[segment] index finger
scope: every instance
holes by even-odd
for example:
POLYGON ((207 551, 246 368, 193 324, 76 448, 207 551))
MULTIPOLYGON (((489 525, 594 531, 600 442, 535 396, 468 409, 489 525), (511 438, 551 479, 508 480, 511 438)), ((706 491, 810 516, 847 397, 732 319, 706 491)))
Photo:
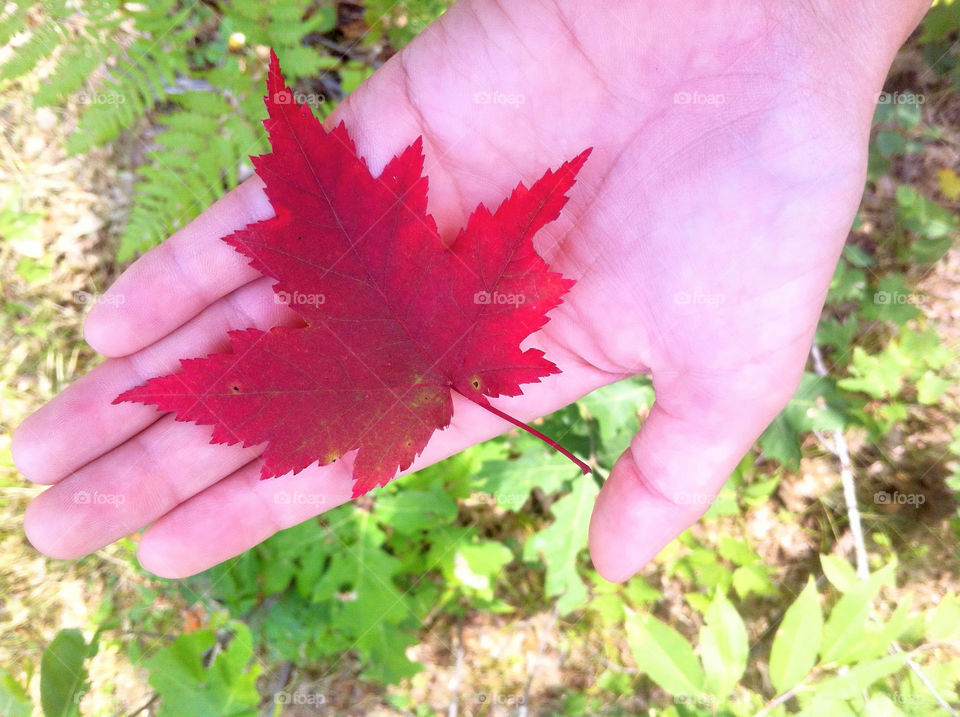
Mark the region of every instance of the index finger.
POLYGON ((161 339, 201 312, 213 302, 262 275, 247 265, 247 260, 220 239, 250 223, 273 217, 274 212, 264 192, 261 180, 253 176, 213 204, 189 224, 143 256, 127 269, 94 305, 86 319, 84 327, 85 340, 98 352, 111 357, 129 355, 161 339))

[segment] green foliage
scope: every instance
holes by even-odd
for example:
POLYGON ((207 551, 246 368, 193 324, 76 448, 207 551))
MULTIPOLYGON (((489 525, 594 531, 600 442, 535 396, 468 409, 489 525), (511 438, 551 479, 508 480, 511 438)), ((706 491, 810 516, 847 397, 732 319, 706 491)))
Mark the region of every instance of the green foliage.
MULTIPOLYGON (((289 81, 314 77, 322 70, 342 70, 346 77, 342 85, 347 92, 369 74, 369 68, 330 57, 322 46, 304 43, 304 39, 331 31, 337 22, 334 3, 293 0, 268 4, 246 0, 218 4, 186 3, 170 0, 139 4, 108 0, 94 0, 77 7, 65 2, 46 2, 28 10, 29 3, 16 3, 0 19, 0 36, 25 38, 15 55, 0 67, 0 85, 42 68, 45 75, 34 100, 39 107, 72 99, 85 107, 78 126, 68 139, 67 150, 78 155, 111 141, 148 118, 159 128, 137 173, 134 202, 118 247, 120 262, 146 250, 183 226, 252 171, 248 157, 267 148, 261 124, 264 62, 256 48, 275 48, 289 81), (119 27, 132 28, 133 43, 122 45, 116 39, 119 27), (104 80, 91 80, 101 67, 106 69, 104 80), (244 37, 236 48, 229 45, 231 36, 244 37)), ((321 92, 304 92, 304 99, 322 117, 334 104, 321 92)))
POLYGON ((365 4, 366 12, 366 20, 371 29, 372 39, 378 39, 385 33, 392 46, 401 49, 453 4, 453 0, 405 0, 401 2, 394 2, 390 0, 367 0, 365 4))
MULTIPOLYGON (((919 277, 948 250, 958 232, 956 172, 945 167, 938 173, 939 190, 905 184, 896 171, 940 139, 919 96, 889 96, 877 104, 867 181, 887 188, 883 212, 864 210, 838 262, 816 338, 824 365, 810 364, 793 398, 735 470, 705 515, 706 531, 689 531, 660 554, 655 572, 612 586, 589 568, 586 548, 590 513, 599 488, 596 475, 583 477, 568 461, 526 434, 512 432, 378 490, 372 501, 341 506, 276 535, 239 557, 186 582, 184 594, 192 600, 199 593, 215 619, 213 627, 182 635, 163 647, 128 646, 131 662, 144 654, 161 715, 256 715, 261 666, 288 659, 303 674, 326 673, 347 654, 358 678, 387 685, 404 682, 423 669, 407 653, 426 633, 482 613, 528 615, 555 609, 566 641, 585 640, 609 662, 589 688, 567 691, 545 714, 637 714, 625 701, 641 693, 654 715, 821 715, 933 714, 930 687, 905 668, 906 653, 919 662, 927 644, 960 640, 960 597, 946 594, 938 607, 914 616, 909 599, 882 610, 880 596, 896 579, 893 561, 862 582, 846 560, 828 554, 793 601, 789 572, 763 561, 743 524, 750 510, 761 506, 773 518, 772 530, 797 518, 778 509, 775 495, 788 470, 816 450, 813 434, 855 429, 872 449, 890 429, 941 400, 956 379, 956 360, 924 318, 931 298, 914 288, 919 277), (680 596, 690 608, 674 621, 680 596), (904 644, 905 654, 888 654, 894 641, 904 644)), ((122 3, 118 0, 30 3, 18 0, 0 10, 0 39, 18 49, 0 69, 0 88, 36 71, 42 77, 34 104, 79 103, 84 112, 67 148, 76 155, 129 134, 147 142, 118 256, 127 260, 179 228, 251 172, 247 157, 266 148, 261 122, 265 48, 275 47, 288 76, 319 117, 372 73, 374 65, 326 48, 346 41, 338 34, 336 4, 326 0, 122 3)), ((655 398, 649 379, 633 378, 607 386, 543 420, 539 427, 606 474, 634 436, 655 398)), ((77 714, 96 640, 87 645, 78 631, 64 631, 47 647, 38 684, 45 714, 77 714)), ((25 281, 43 283, 50 275, 51 261, 37 252, 41 214, 25 212, 17 188, 9 187, 0 198, 0 248, 13 247, 22 257, 15 270, 25 281)), ((393 3, 371 0, 363 4, 372 32, 360 45, 365 52, 385 42, 401 48, 451 3, 440 0, 393 3)), ((958 83, 957 3, 940 1, 924 21, 922 47, 936 72, 958 83)), ((29 715, 31 668, 0 670, 0 714, 29 715)), ((924 663, 924 672, 938 693, 956 702, 960 659, 924 663)), ((145 588, 126 618, 144 631, 167 632, 155 615, 159 592, 145 588)), ((431 708, 394 693, 385 700, 404 713, 431 715, 431 708)), ((294 480, 288 497, 325 507, 322 494, 299 494, 294 480)), ((960 462, 955 459, 949 484, 960 495, 960 462)), ((26 317, 30 309, 7 303, 5 312, 26 317)), ((960 458, 960 428, 948 450, 960 458)), ((29 322, 16 321, 16 331, 41 331, 29 322)))
POLYGON ((804 589, 785 613, 772 645, 769 662, 770 679, 778 693, 783 693, 797 685, 812 669, 816 662, 822 640, 823 620, 815 583, 811 576, 804 589))
POLYGON ((814 430, 841 430, 847 425, 850 401, 838 392, 836 383, 830 379, 807 372, 803 376, 800 384, 793 398, 761 436, 759 443, 764 454, 789 466, 798 466, 801 455, 800 437, 814 430))
POLYGON ((415 673, 418 667, 405 658, 404 647, 415 642, 412 633, 424 608, 400 590, 398 580, 404 572, 402 561, 387 551, 388 537, 373 515, 348 504, 327 513, 328 526, 310 520, 278 534, 231 565, 210 570, 215 597, 229 606, 234 614, 244 615, 264 597, 276 596, 265 615, 259 634, 281 658, 316 664, 355 648, 367 664, 366 677, 390 683, 415 673))
POLYGON ((935 262, 944 256, 951 246, 956 235, 960 223, 953 213, 931 200, 918 193, 913 187, 902 185, 896 191, 896 211, 897 217, 903 227, 919 238, 910 245, 910 263, 922 264, 935 262))
MULTIPOLYGON (((820 605, 822 597, 812 578, 785 612, 769 649, 769 675, 777 696, 766 704, 769 711, 792 695, 800 703, 800 714, 836 714, 873 715, 869 708, 858 709, 856 705, 868 699, 872 702, 885 696, 885 678, 905 669, 907 653, 888 655, 891 644, 904 636, 908 628, 908 605, 902 603, 885 622, 876 618, 873 608, 880 587, 892 584, 896 564, 894 560, 865 580, 850 584, 835 602, 825 622, 820 605)), ((668 693, 676 705, 708 705, 722 714, 753 715, 765 699, 741 683, 747 666, 749 646, 745 624, 734 604, 719 589, 706 609, 697 644, 691 644, 681 633, 650 615, 628 611, 626 622, 627 639, 635 662, 646 677, 668 693)), ((960 613, 955 602, 931 618, 927 634, 955 634, 960 628, 960 613)), ((833 562, 832 572, 837 573, 835 560, 823 555, 824 563, 833 562)))
POLYGON ((6 670, 0 667, 0 714, 10 717, 31 717, 33 706, 25 687, 16 680, 17 679, 6 670))
POLYGON ((25 212, 21 206, 22 189, 14 184, 0 186, 0 240, 8 242, 33 242, 37 240, 38 223, 43 218, 41 214, 25 212))
POLYGON ((551 525, 528 539, 524 547, 524 560, 536 560, 540 555, 546 565, 546 594, 559 597, 557 607, 560 614, 564 615, 580 606, 587 598, 587 588, 577 571, 578 555, 586 545, 590 518, 594 501, 600 490, 591 476, 584 476, 576 481, 571 492, 553 504, 552 511, 555 520, 551 525))
POLYGON ((721 591, 717 591, 715 598, 704 614, 705 622, 699 636, 701 659, 705 673, 704 687, 708 693, 721 699, 726 698, 741 679, 746 669, 749 649, 747 632, 743 621, 736 609, 721 591))
POLYGON ((159 717, 180 717, 185 714, 200 717, 256 717, 259 698, 255 682, 262 668, 254 657, 252 640, 249 628, 241 622, 229 622, 220 633, 207 629, 181 635, 170 646, 162 648, 145 662, 150 674, 150 684, 161 697, 159 717))
POLYGON ((960 11, 955 0, 937 0, 924 18, 922 25, 923 33, 921 38, 924 58, 931 68, 939 75, 949 78, 955 87, 960 88, 960 50, 956 42, 960 29, 960 11))
POLYGON ((66 629, 60 631, 44 651, 41 666, 41 702, 44 714, 48 717, 79 717, 79 699, 88 690, 86 660, 97 652, 98 644, 96 635, 88 645, 80 631, 76 629, 66 629))
POLYGON ((704 672, 691 646, 678 631, 653 616, 628 612, 626 622, 626 633, 632 654, 639 668, 653 681, 672 695, 699 695, 704 685, 704 672))

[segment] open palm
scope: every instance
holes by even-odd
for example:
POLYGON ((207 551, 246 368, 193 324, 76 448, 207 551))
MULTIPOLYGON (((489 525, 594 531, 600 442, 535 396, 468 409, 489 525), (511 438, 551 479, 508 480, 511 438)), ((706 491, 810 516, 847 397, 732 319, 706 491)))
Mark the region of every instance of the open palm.
MULTIPOLYGON (((432 211, 443 234, 456 231, 479 201, 493 207, 520 179, 528 183, 591 145, 595 148, 559 220, 537 234, 536 245, 552 266, 578 283, 529 345, 540 347, 563 371, 496 405, 525 421, 546 414, 605 384, 639 373, 652 373, 657 404, 600 492, 591 527, 591 552, 598 571, 612 580, 625 579, 701 514, 744 452, 792 394, 800 376, 831 275, 861 194, 870 113, 892 54, 922 7, 899 4, 875 25, 872 56, 863 57, 825 30, 838 20, 818 15, 805 3, 771 9, 767 3, 611 2, 504 3, 463 0, 338 107, 332 121, 344 120, 375 174, 416 136, 423 135, 432 211)), ((151 523, 139 544, 140 563, 160 575, 184 577, 223 560, 318 512, 316 504, 296 505, 275 500, 291 486, 325 496, 325 510, 349 499, 352 480, 344 463, 309 468, 295 477, 259 482, 258 449, 208 444, 210 429, 180 422, 140 404, 109 405, 117 394, 154 376, 177 371, 179 357, 206 355, 224 347, 226 330, 290 322, 290 311, 274 302, 270 284, 219 238, 273 212, 256 178, 241 186, 126 271, 87 318, 86 339, 110 358, 28 419, 15 433, 14 458, 24 476, 54 486, 31 503, 24 523, 29 538, 44 553, 63 558, 83 555, 151 523), (109 498, 78 502, 78 495, 109 498)), ((455 396, 452 426, 434 435, 414 469, 435 462, 511 427, 477 406, 455 396)))

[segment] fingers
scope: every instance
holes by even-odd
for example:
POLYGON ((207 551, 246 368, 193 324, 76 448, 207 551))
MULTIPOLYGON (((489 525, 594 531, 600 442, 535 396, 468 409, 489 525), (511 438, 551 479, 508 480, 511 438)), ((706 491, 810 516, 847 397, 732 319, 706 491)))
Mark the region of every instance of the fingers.
POLYGON ((202 356, 227 346, 227 330, 254 327, 265 329, 295 319, 288 308, 273 302, 268 278, 251 283, 207 308, 201 315, 158 343, 132 356, 109 360, 78 380, 22 423, 14 433, 11 451, 18 470, 31 481, 42 483, 55 483, 144 430, 161 416, 154 407, 128 403, 111 406, 111 401, 120 393, 152 377, 178 371, 180 358, 202 356))
MULTIPOLYGON (((180 578, 197 573, 251 548, 277 532, 350 500, 352 488, 353 454, 348 454, 343 460, 327 466, 311 466, 296 475, 259 481, 260 460, 244 467, 177 506, 150 526, 141 537, 137 557, 144 568, 163 577, 180 578)), ((410 473, 444 459, 470 446, 504 432, 513 426, 468 400, 454 394, 454 418, 449 428, 435 434, 423 453, 405 473, 410 473)), ((536 407, 537 402, 551 401, 551 410, 576 399, 556 392, 561 383, 550 379, 543 384, 535 384, 521 417, 529 418, 547 411, 536 407)), ((596 382, 598 376, 571 368, 570 373, 596 382)), ((582 395, 593 388, 581 384, 582 395)), ((578 473, 577 468, 571 463, 571 473, 578 473)))
POLYGON ((242 184, 219 200, 187 226, 146 254, 127 269, 90 311, 84 326, 85 338, 94 349, 108 356, 125 356, 156 342, 206 308, 210 304, 261 275, 247 265, 247 260, 220 239, 250 223, 272 217, 273 210, 263 191, 261 180, 254 178, 242 184))
POLYGON ((238 446, 209 445, 210 429, 177 422, 169 414, 105 456, 81 468, 40 495, 29 505, 25 516, 24 529, 31 543, 40 551, 59 559, 77 558, 140 529, 149 521, 165 513, 200 490, 253 460, 259 453, 259 447, 242 448, 238 446))
MULTIPOLYGON (((147 427, 97 459, 73 470, 29 505, 24 528, 31 542, 42 552, 57 558, 74 558, 93 551, 156 520, 144 537, 141 549, 145 567, 165 576, 180 576, 196 573, 257 544, 273 533, 348 500, 351 496, 353 455, 324 468, 314 466, 296 475, 259 482, 261 447, 209 445, 211 428, 173 420, 169 415, 155 422, 156 412, 150 407, 140 407, 149 415, 147 427)), ((468 400, 455 396, 454 420, 450 427, 436 434, 408 473, 436 462, 511 428, 510 424, 468 400)), ((572 381, 561 386, 554 380, 532 385, 522 401, 509 401, 523 420, 557 409, 609 381, 609 377, 577 363, 564 370, 572 381)), ((118 408, 102 396, 96 397, 108 412, 118 408)), ((191 330, 205 318, 206 313, 180 331, 191 330)), ((82 428, 73 427, 75 440, 81 440, 82 428)), ((253 284, 236 293, 255 291, 253 284)), ((113 431, 124 428, 106 422, 113 431)), ((173 342, 181 331, 164 340, 173 342)))
POLYGON ((162 577, 181 578, 200 572, 256 545, 280 530, 290 527, 351 500, 352 481, 350 474, 353 465, 335 464, 323 467, 312 466, 294 477, 259 480, 259 461, 243 468, 203 491, 156 522, 143 535, 138 547, 138 559, 144 568, 162 577))
POLYGON ((628 450, 618 459, 597 500, 591 520, 589 538, 592 563, 603 577, 616 583, 628 579, 705 512, 743 455, 790 397, 800 378, 799 371, 766 372, 765 376, 743 370, 742 376, 675 377, 671 385, 655 379, 657 401, 628 450))

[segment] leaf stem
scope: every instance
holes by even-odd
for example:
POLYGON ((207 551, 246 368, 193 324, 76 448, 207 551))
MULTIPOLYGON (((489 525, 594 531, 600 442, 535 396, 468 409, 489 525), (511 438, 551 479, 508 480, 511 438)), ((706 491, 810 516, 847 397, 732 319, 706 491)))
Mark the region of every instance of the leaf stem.
POLYGON ((591 467, 582 461, 558 443, 539 431, 517 419, 507 414, 488 403, 482 403, 473 401, 492 413, 520 428, 541 440, 569 459, 586 475, 591 472, 591 467))

